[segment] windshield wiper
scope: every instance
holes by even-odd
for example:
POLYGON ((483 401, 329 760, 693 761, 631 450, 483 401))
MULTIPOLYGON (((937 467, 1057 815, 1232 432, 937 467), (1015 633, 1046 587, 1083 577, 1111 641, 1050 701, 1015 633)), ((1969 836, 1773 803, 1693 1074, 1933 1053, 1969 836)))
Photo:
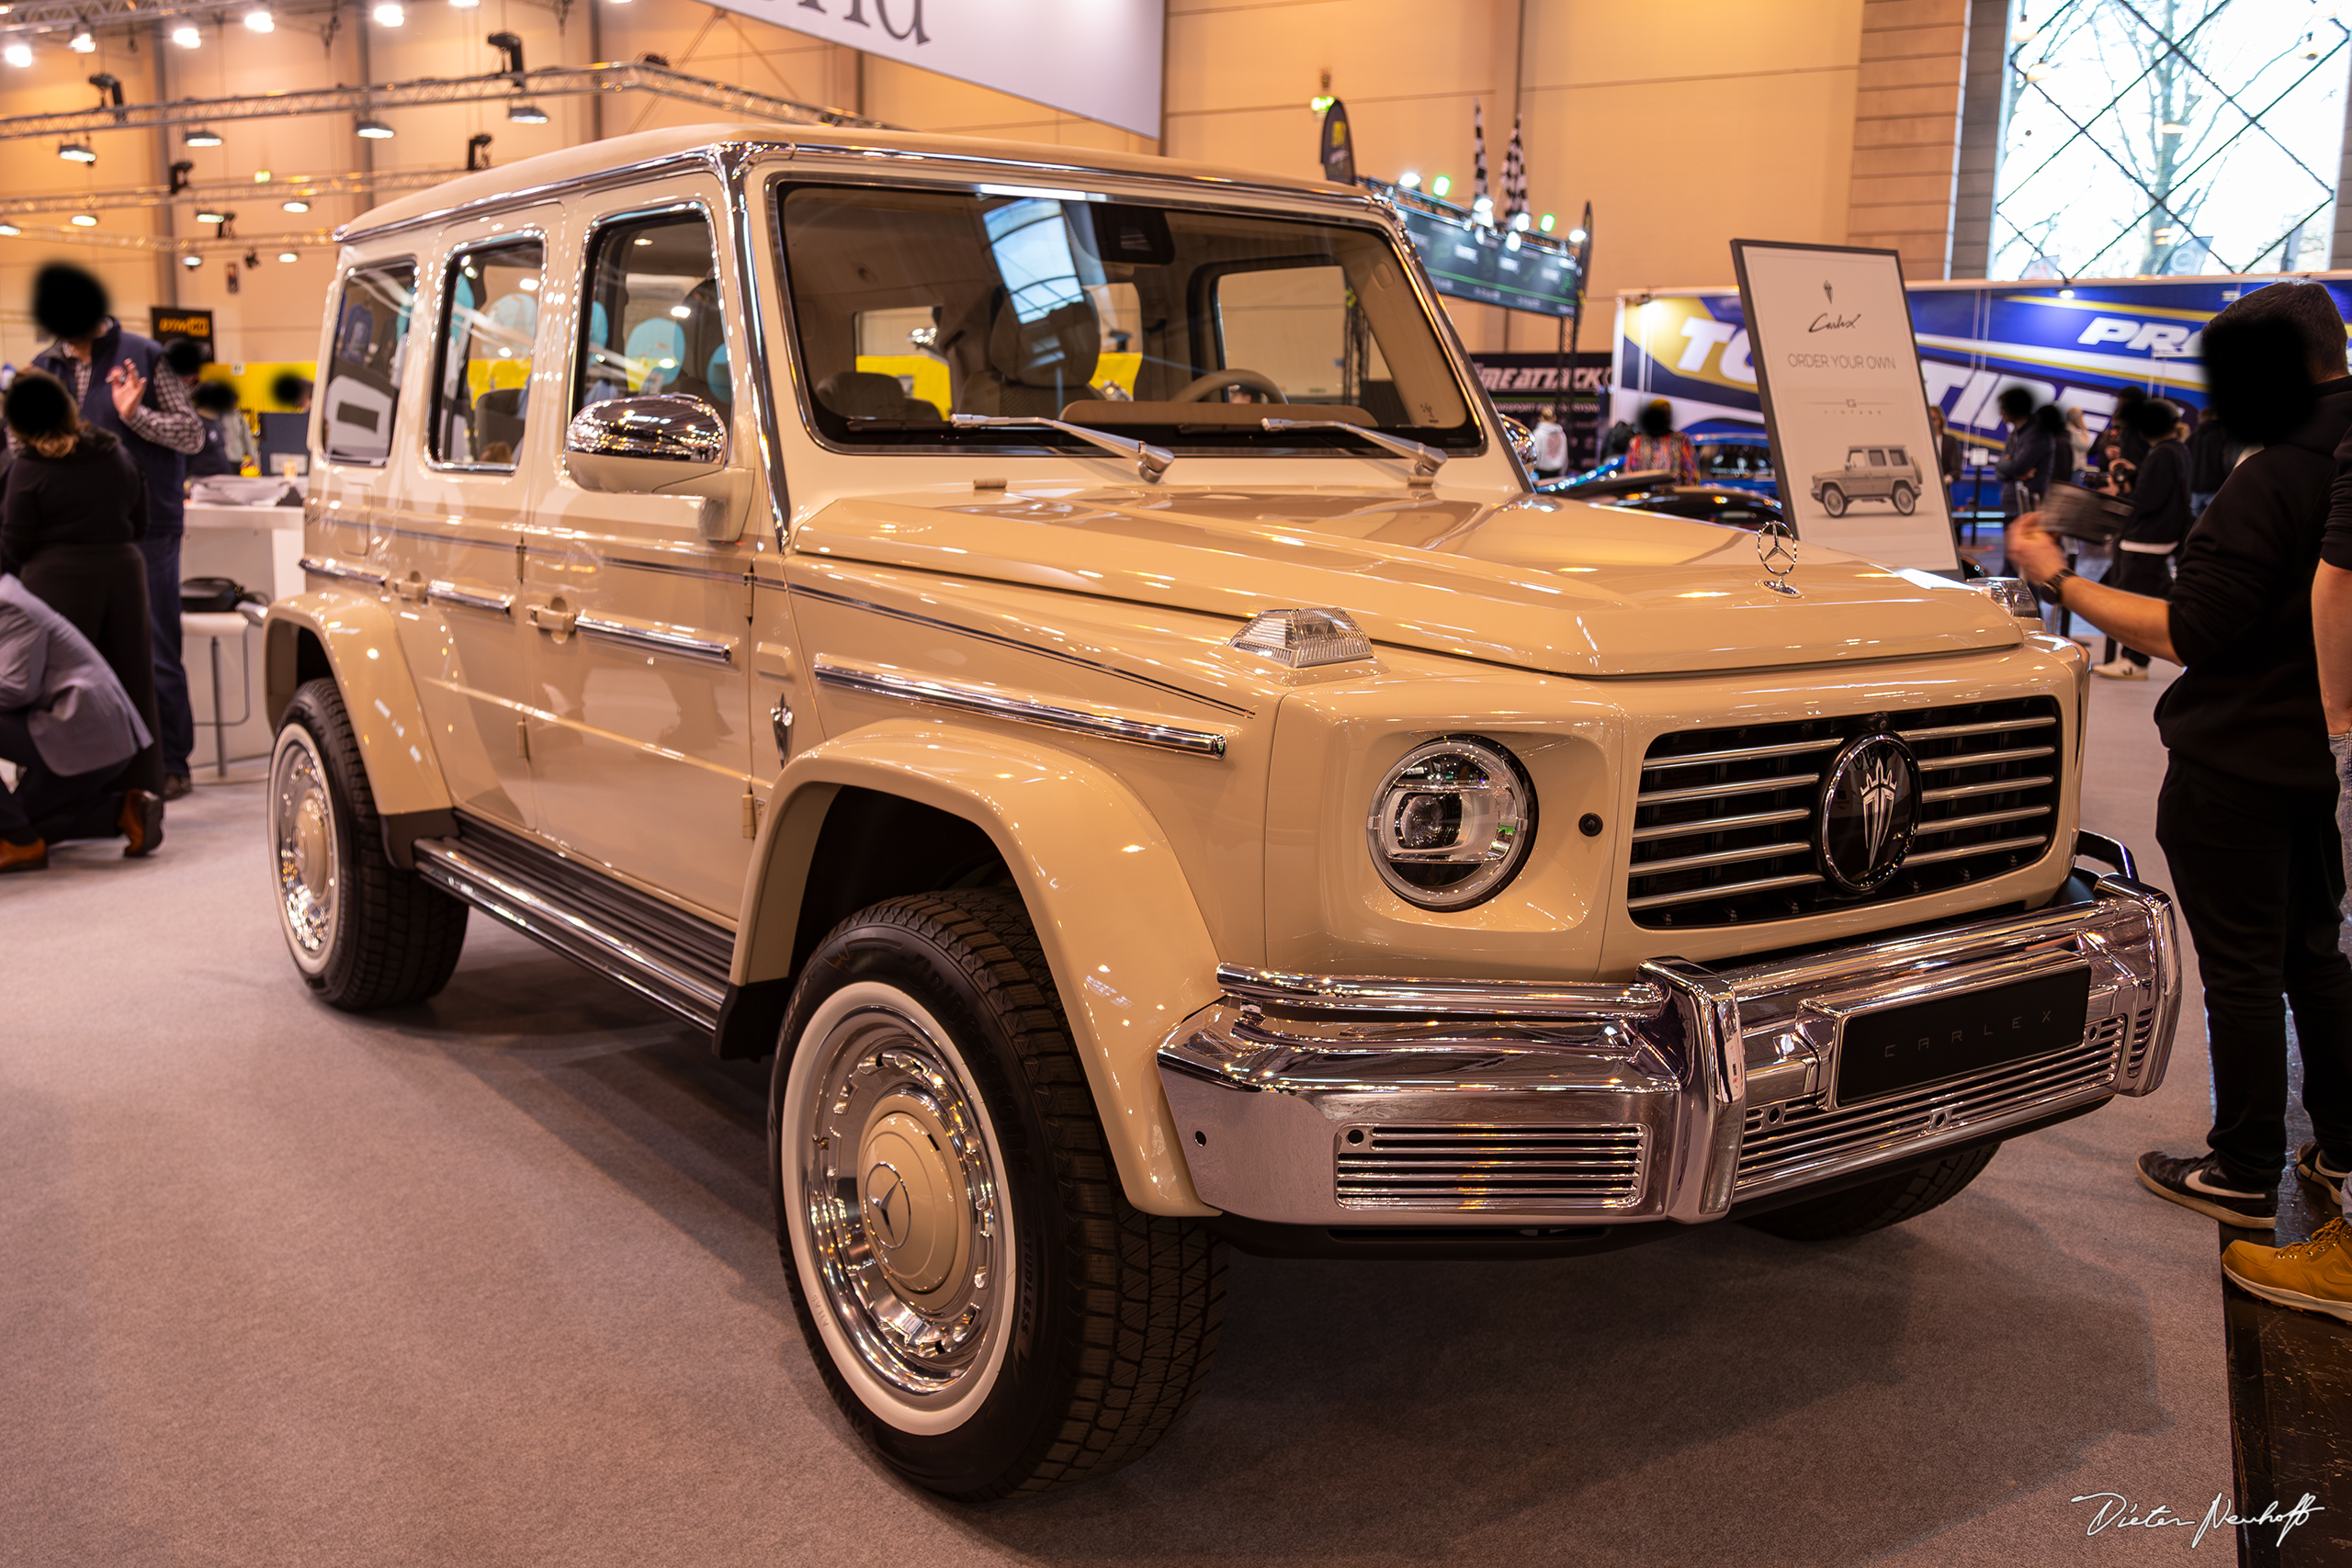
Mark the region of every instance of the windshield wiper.
POLYGON ((1413 464, 1412 479, 1417 482, 1427 483, 1448 460, 1447 453, 1430 446, 1337 419, 1295 419, 1267 417, 1261 421, 1261 427, 1270 432, 1302 429, 1332 429, 1351 434, 1413 464))
POLYGON ((1175 459, 1170 451, 1136 440, 1093 430, 1066 421, 1040 416, 994 416, 961 413, 951 416, 951 423, 958 427, 1007 427, 1048 428, 1074 436, 1102 449, 1136 461, 1141 479, 1156 482, 1175 459))

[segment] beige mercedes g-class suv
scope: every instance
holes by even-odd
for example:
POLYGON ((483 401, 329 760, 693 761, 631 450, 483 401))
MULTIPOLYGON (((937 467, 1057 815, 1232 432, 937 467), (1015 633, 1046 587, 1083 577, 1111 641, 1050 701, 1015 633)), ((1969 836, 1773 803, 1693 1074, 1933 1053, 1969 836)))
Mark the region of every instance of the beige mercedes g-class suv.
POLYGON ((1842 1236, 1922 1213, 1964 1187, 2003 1140, 2157 1087, 2178 1009, 2172 913, 2116 844, 2076 830, 2086 658, 1981 590, 1725 528, 1537 496, 1390 209, 1363 191, 1130 157, 831 128, 741 126, 655 131, 543 157, 386 204, 346 227, 322 347, 301 594, 272 607, 267 630, 274 894, 296 969, 332 1006, 370 1010, 430 997, 452 974, 470 909, 515 927, 707 1032, 722 1057, 774 1057, 769 1167, 784 1271, 810 1350, 847 1418, 891 1466, 943 1495, 982 1500, 1102 1472, 1147 1450, 1202 1387, 1219 1330, 1227 1247, 1313 1257, 1555 1257, 1736 1218, 1794 1237, 1842 1236))

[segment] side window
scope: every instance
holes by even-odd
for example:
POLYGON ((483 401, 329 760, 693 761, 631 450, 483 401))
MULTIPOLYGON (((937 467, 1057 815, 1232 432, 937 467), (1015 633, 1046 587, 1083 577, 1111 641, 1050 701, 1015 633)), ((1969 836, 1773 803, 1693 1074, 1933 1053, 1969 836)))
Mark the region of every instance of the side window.
POLYGON ((331 361, 322 401, 322 446, 330 460, 380 465, 389 459, 417 273, 412 261, 356 269, 346 277, 338 306, 331 361))
POLYGON ((731 413, 731 377, 719 299, 716 260, 709 226, 701 216, 667 216, 613 224, 592 238, 582 311, 582 350, 577 365, 571 411, 617 396, 671 393, 703 397, 725 417, 731 413))
POLYGON ((536 240, 515 240, 461 253, 447 265, 430 428, 429 452, 435 461, 450 465, 507 470, 514 468, 526 425, 544 257, 542 243, 536 240))

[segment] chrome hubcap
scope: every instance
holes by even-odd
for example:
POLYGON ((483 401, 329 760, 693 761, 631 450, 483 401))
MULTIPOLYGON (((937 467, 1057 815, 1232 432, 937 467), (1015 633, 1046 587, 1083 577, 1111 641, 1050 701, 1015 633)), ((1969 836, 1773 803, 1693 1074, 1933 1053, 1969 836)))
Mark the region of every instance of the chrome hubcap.
POLYGON ((332 934, 339 893, 339 882, 334 817, 316 753, 291 730, 280 745, 272 771, 270 810, 274 861, 282 921, 298 959, 309 964, 322 961, 332 934))
POLYGON ((984 1355, 1001 1310, 1000 1270, 1004 1246, 998 1175, 976 1102, 953 1055, 917 1019, 883 1005, 849 1011, 832 1023, 818 1050, 796 1069, 818 1075, 808 1106, 801 1184, 810 1249, 823 1309, 863 1368, 899 1397, 924 1404, 951 1403, 984 1355))

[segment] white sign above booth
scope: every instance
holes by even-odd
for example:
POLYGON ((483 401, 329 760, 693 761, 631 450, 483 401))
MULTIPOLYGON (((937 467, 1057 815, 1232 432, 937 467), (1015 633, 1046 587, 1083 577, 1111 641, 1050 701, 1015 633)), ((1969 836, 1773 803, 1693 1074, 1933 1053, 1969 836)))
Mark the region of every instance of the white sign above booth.
POLYGON ((1031 100, 1150 137, 1159 136, 1164 0, 713 0, 716 5, 773 24, 1031 100))

